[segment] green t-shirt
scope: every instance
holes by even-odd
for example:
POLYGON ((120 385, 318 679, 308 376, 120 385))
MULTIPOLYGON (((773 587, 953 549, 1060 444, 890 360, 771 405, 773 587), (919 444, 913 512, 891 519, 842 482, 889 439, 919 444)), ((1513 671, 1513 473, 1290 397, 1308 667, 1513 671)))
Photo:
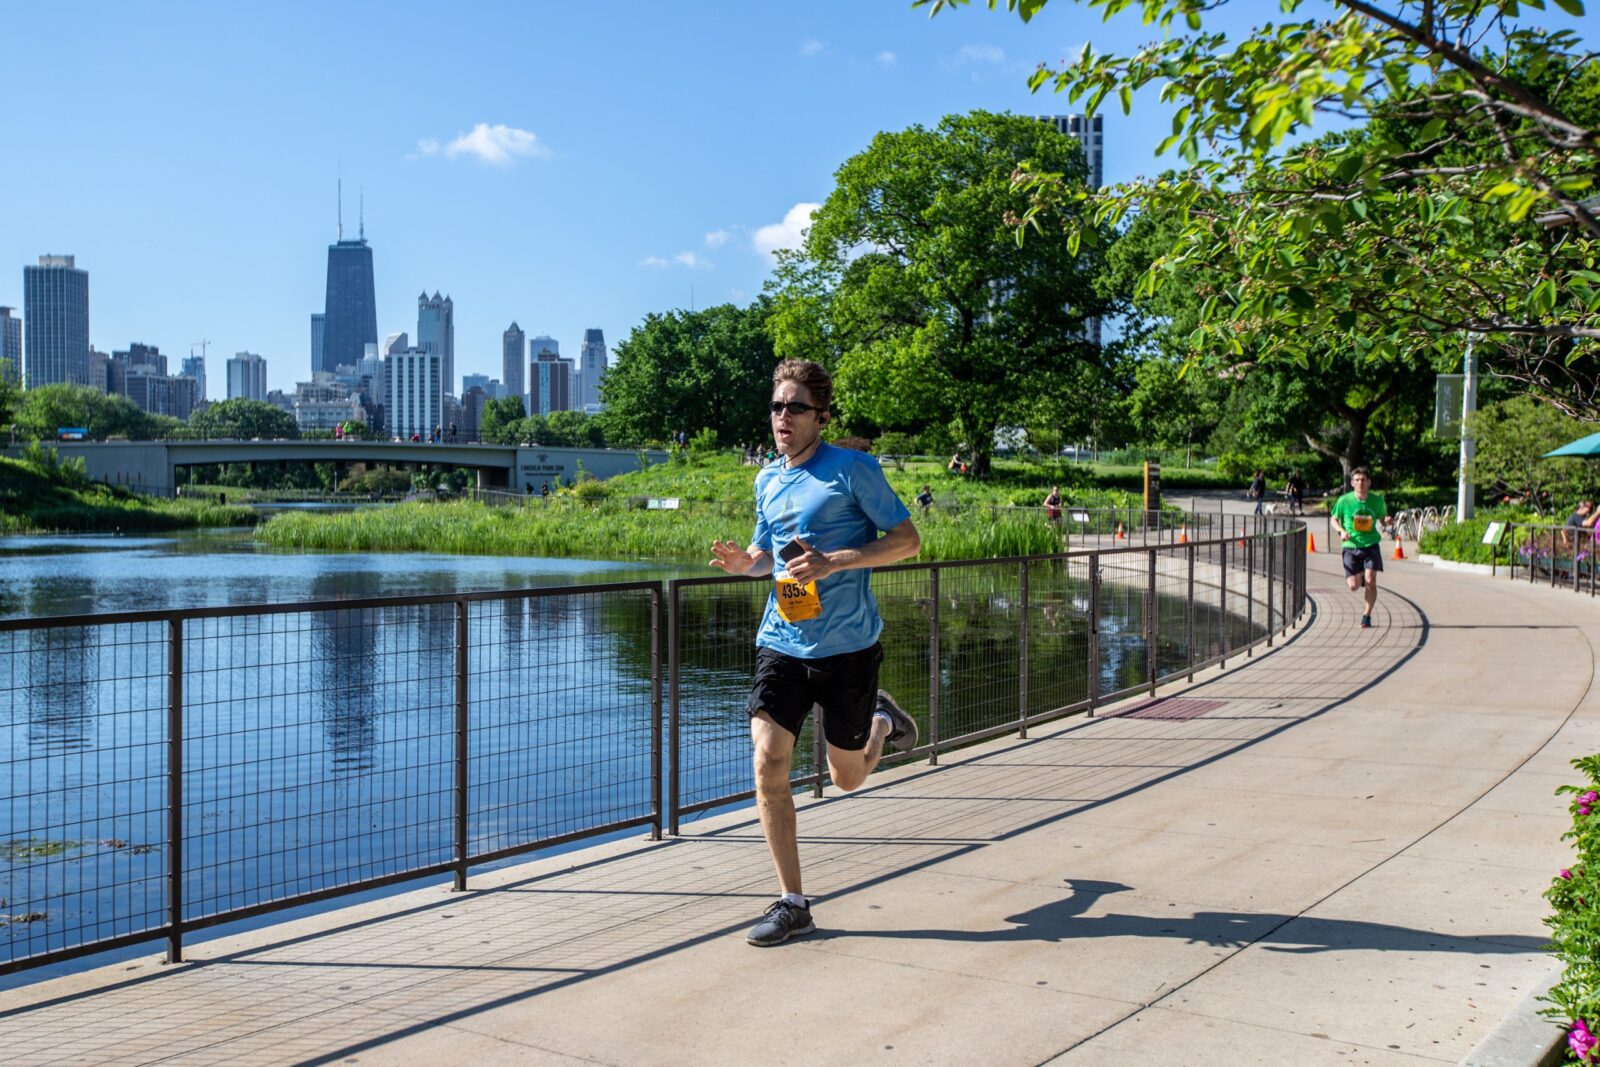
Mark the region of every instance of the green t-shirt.
POLYGON ((1363 502, 1353 491, 1340 496, 1335 502, 1331 511, 1332 519, 1346 532, 1342 545, 1346 548, 1364 548, 1381 543, 1382 537, 1379 521, 1387 515, 1386 505, 1381 495, 1371 491, 1363 502))

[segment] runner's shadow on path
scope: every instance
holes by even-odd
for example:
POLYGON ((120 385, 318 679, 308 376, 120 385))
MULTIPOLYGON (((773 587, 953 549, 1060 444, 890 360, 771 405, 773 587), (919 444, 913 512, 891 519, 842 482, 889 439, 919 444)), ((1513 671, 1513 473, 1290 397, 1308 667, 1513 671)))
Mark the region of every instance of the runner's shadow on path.
POLYGON ((1201 911, 1188 917, 1112 914, 1084 917, 1100 898, 1134 889, 1121 883, 1068 879, 1073 891, 1069 897, 1004 918, 1009 928, 983 931, 918 929, 836 933, 828 939, 859 938, 933 940, 979 943, 1028 942, 1063 943, 1085 938, 1106 937, 1176 938, 1190 943, 1237 949, 1260 943, 1264 951, 1294 954, 1363 950, 1523 955, 1540 952, 1546 944, 1543 939, 1511 934, 1447 934, 1379 923, 1267 913, 1201 911))

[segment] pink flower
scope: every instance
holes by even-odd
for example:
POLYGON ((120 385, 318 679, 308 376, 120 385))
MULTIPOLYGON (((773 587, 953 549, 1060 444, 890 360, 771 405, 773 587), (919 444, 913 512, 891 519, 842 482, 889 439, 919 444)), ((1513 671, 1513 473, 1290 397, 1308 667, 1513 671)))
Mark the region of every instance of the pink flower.
POLYGON ((1570 869, 1564 868, 1559 871, 1559 877, 1565 880, 1572 880, 1573 875, 1570 869))
POLYGON ((1581 1061, 1586 1060, 1590 1052, 1600 1043, 1600 1039, 1591 1033, 1584 1020, 1578 1019, 1573 1022, 1568 1038, 1568 1044, 1575 1057, 1581 1061))
POLYGON ((1587 804, 1581 804, 1578 809, 1578 815, 1583 816, 1588 816, 1591 812, 1591 807, 1587 804))
POLYGON ((1600 800, 1600 794, 1593 790, 1586 792, 1578 797, 1578 803, 1591 805, 1600 800))

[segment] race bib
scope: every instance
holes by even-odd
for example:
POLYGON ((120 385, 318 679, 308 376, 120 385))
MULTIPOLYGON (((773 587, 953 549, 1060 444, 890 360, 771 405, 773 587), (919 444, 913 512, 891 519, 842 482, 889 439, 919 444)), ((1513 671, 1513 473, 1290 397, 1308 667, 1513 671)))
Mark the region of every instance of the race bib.
POLYGON ((784 575, 776 579, 776 602, 779 613, 786 620, 792 623, 800 622, 818 617, 822 611, 821 605, 815 582, 801 583, 784 575))
POLYGON ((1352 523, 1354 531, 1364 533, 1373 531, 1373 517, 1368 514, 1355 514, 1352 523))

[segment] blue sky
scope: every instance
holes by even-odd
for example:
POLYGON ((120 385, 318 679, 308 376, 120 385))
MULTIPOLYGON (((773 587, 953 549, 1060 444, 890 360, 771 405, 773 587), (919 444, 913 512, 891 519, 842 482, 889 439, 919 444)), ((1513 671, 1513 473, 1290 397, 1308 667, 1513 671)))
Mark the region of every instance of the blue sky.
MULTIPOLYGON (((246 349, 269 359, 269 386, 286 389, 309 375, 309 314, 322 308, 327 244, 335 238, 335 180, 343 173, 345 234, 354 235, 360 190, 375 261, 380 334, 415 330, 417 293, 441 290, 455 298, 457 373, 500 373, 500 333, 514 319, 530 334, 549 333, 573 356, 585 328, 599 326, 613 346, 650 312, 689 306, 751 299, 771 268, 765 249, 793 229, 797 206, 824 200, 835 168, 875 134, 977 108, 1039 114, 1066 110, 1064 98, 1028 94, 1024 78, 1037 62, 1056 63, 1091 38, 1098 50, 1129 50, 1155 34, 1128 16, 1104 25, 1091 12, 1060 0, 1029 24, 976 6, 930 20, 905 0, 540 2, 495 4, 26 4, 7 8, 6 106, 0 113, 0 304, 22 304, 22 267, 43 253, 73 254, 90 273, 92 342, 105 352, 142 340, 175 357, 207 338, 210 394, 221 396, 225 358, 246 349)), ((1107 181, 1160 169, 1152 149, 1169 129, 1165 111, 1147 94, 1129 117, 1107 113, 1107 181)), ((1276 2, 1244 0, 1212 24, 1234 30, 1277 16, 1276 2)))

